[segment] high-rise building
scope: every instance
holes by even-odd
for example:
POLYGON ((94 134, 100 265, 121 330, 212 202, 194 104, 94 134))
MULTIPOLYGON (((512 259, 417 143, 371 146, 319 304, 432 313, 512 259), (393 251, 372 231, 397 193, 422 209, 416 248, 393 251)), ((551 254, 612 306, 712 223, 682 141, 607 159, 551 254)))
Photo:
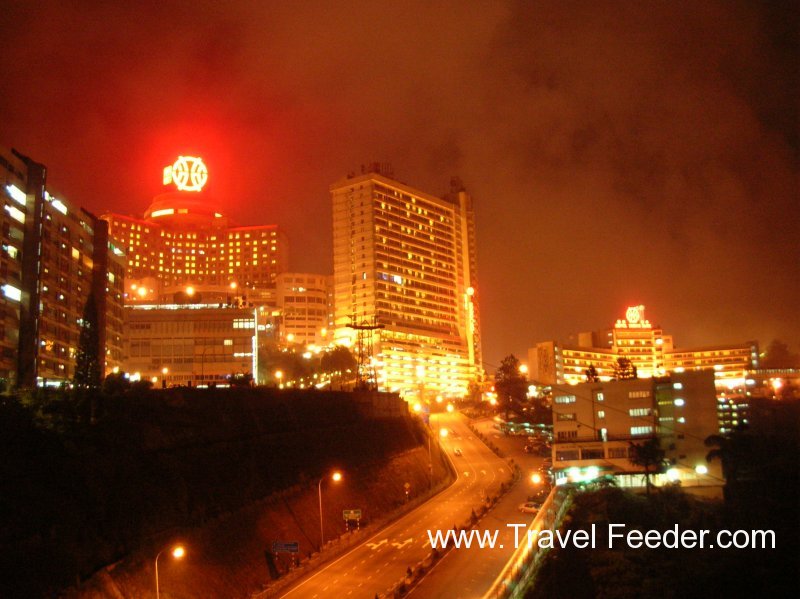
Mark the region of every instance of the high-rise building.
POLYGON ((215 198, 203 190, 209 174, 200 158, 181 156, 173 165, 165 169, 164 186, 175 187, 155 197, 141 219, 110 212, 102 216, 109 224, 109 234, 124 250, 128 256, 126 279, 126 304, 171 301, 188 289, 211 291, 258 302, 266 301, 270 296, 269 288, 274 290, 277 274, 288 270, 288 242, 284 233, 275 225, 236 226, 215 207, 215 198))
POLYGON ((119 366, 122 356, 122 310, 124 278, 124 256, 122 250, 109 241, 107 224, 90 213, 50 194, 46 187, 46 167, 15 151, 1 150, 0 157, 3 178, 2 249, 0 269, 2 331, 0 345, 0 377, 12 384, 27 387, 46 384, 57 385, 74 378, 80 332, 88 299, 92 296, 97 310, 98 341, 97 354, 102 374, 119 366))
POLYGON ((475 221, 471 197, 457 181, 453 182, 451 193, 441 199, 394 180, 384 165, 372 165, 359 176, 350 176, 332 185, 334 256, 334 304, 335 338, 337 342, 354 347, 358 345, 358 334, 350 325, 381 326, 372 335, 371 369, 381 390, 401 392, 406 398, 428 400, 433 396, 457 397, 466 395, 469 385, 482 377, 479 314, 479 289, 476 277, 475 221))

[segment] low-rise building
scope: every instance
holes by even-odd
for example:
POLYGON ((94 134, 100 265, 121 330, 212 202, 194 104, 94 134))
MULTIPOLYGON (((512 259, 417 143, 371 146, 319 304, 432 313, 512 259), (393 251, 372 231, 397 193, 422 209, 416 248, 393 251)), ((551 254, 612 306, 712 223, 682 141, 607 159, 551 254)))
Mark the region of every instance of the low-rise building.
POLYGON ((156 386, 188 385, 193 386, 226 385, 235 375, 251 375, 257 384, 258 370, 258 344, 257 309, 224 304, 171 304, 151 305, 139 304, 126 308, 125 369, 135 379, 151 380, 156 386))
POLYGON ((607 474, 614 476, 622 487, 643 485, 642 468, 631 462, 631 444, 639 444, 651 439, 658 439, 670 464, 664 473, 655 477, 656 484, 679 481, 685 485, 715 485, 723 483, 718 464, 707 464, 705 458, 707 451, 704 442, 708 436, 717 432, 717 412, 713 371, 674 373, 667 377, 553 386, 553 435, 552 458, 556 483, 585 480, 607 474))

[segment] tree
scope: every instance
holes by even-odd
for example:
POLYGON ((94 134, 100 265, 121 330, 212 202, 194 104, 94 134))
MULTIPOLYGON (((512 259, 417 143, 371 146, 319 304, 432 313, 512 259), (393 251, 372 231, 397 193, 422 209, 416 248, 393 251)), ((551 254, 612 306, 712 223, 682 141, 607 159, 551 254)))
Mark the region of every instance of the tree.
POLYGON ((638 374, 636 366, 632 363, 630 359, 625 357, 618 357, 614 367, 614 380, 633 380, 638 379, 638 374))
POLYGON ((768 346, 761 364, 761 368, 774 369, 795 368, 800 366, 800 356, 796 353, 791 352, 788 345, 783 341, 775 339, 768 346))
POLYGON ((342 386, 342 382, 345 377, 345 373, 349 372, 354 375, 346 378, 354 378, 358 365, 356 359, 352 353, 347 347, 341 346, 336 347, 324 353, 321 360, 321 370, 330 375, 331 381, 338 380, 340 390, 342 386))
POLYGON ((599 375, 597 370, 594 365, 590 365, 590 367, 585 370, 586 381, 592 383, 599 382, 599 375))
POLYGON ((103 381, 102 388, 103 394, 108 397, 122 394, 128 391, 131 386, 129 379, 125 373, 121 372, 108 374, 103 381))
POLYGON ((101 379, 99 352, 100 352, 98 315, 96 303, 93 292, 88 298, 84 307, 83 316, 80 322, 80 329, 76 359, 76 365, 73 380, 75 388, 81 390, 99 388, 101 379))
POLYGON ((723 435, 716 434, 711 435, 704 440, 705 447, 711 448, 706 457, 706 461, 710 462, 719 459, 722 466, 722 472, 727 486, 732 488, 739 482, 742 470, 746 470, 748 462, 754 461, 752 457, 753 450, 751 437, 741 430, 735 430, 723 435))
POLYGON ((643 468, 646 482, 646 492, 649 497, 651 485, 650 475, 665 472, 667 464, 665 457, 665 451, 661 447, 660 442, 658 438, 653 437, 642 443, 637 444, 631 442, 629 448, 629 461, 633 464, 643 468))
POLYGON ((96 417, 97 392, 101 384, 99 321, 94 293, 90 293, 85 305, 80 325, 80 329, 73 382, 77 404, 82 406, 88 395, 89 409, 89 421, 94 424, 96 417))
POLYGON ((527 381, 520 371, 520 362, 512 353, 503 359, 495 374, 495 389, 497 393, 500 406, 505 410, 505 419, 508 421, 511 408, 525 401, 527 394, 527 381))

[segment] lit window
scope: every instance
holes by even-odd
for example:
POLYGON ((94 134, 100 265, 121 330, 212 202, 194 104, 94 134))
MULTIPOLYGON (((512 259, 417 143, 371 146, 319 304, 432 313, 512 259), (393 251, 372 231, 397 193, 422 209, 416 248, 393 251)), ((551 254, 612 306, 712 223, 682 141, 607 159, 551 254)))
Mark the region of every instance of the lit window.
POLYGON ((16 301, 21 301, 21 290, 9 284, 7 284, 2 286, 2 290, 4 295, 10 299, 16 301))
POLYGON ((644 435, 648 435, 653 433, 653 426, 635 426, 630 428, 630 434, 633 436, 644 435))

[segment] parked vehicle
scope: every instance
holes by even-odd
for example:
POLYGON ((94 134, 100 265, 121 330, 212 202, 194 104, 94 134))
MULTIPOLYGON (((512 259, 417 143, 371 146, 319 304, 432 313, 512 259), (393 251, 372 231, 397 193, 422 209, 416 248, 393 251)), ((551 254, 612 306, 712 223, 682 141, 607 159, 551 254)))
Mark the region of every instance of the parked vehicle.
POLYGON ((533 514, 538 513, 541 507, 541 503, 535 502, 528 502, 521 504, 518 508, 521 513, 531 513, 533 514))

